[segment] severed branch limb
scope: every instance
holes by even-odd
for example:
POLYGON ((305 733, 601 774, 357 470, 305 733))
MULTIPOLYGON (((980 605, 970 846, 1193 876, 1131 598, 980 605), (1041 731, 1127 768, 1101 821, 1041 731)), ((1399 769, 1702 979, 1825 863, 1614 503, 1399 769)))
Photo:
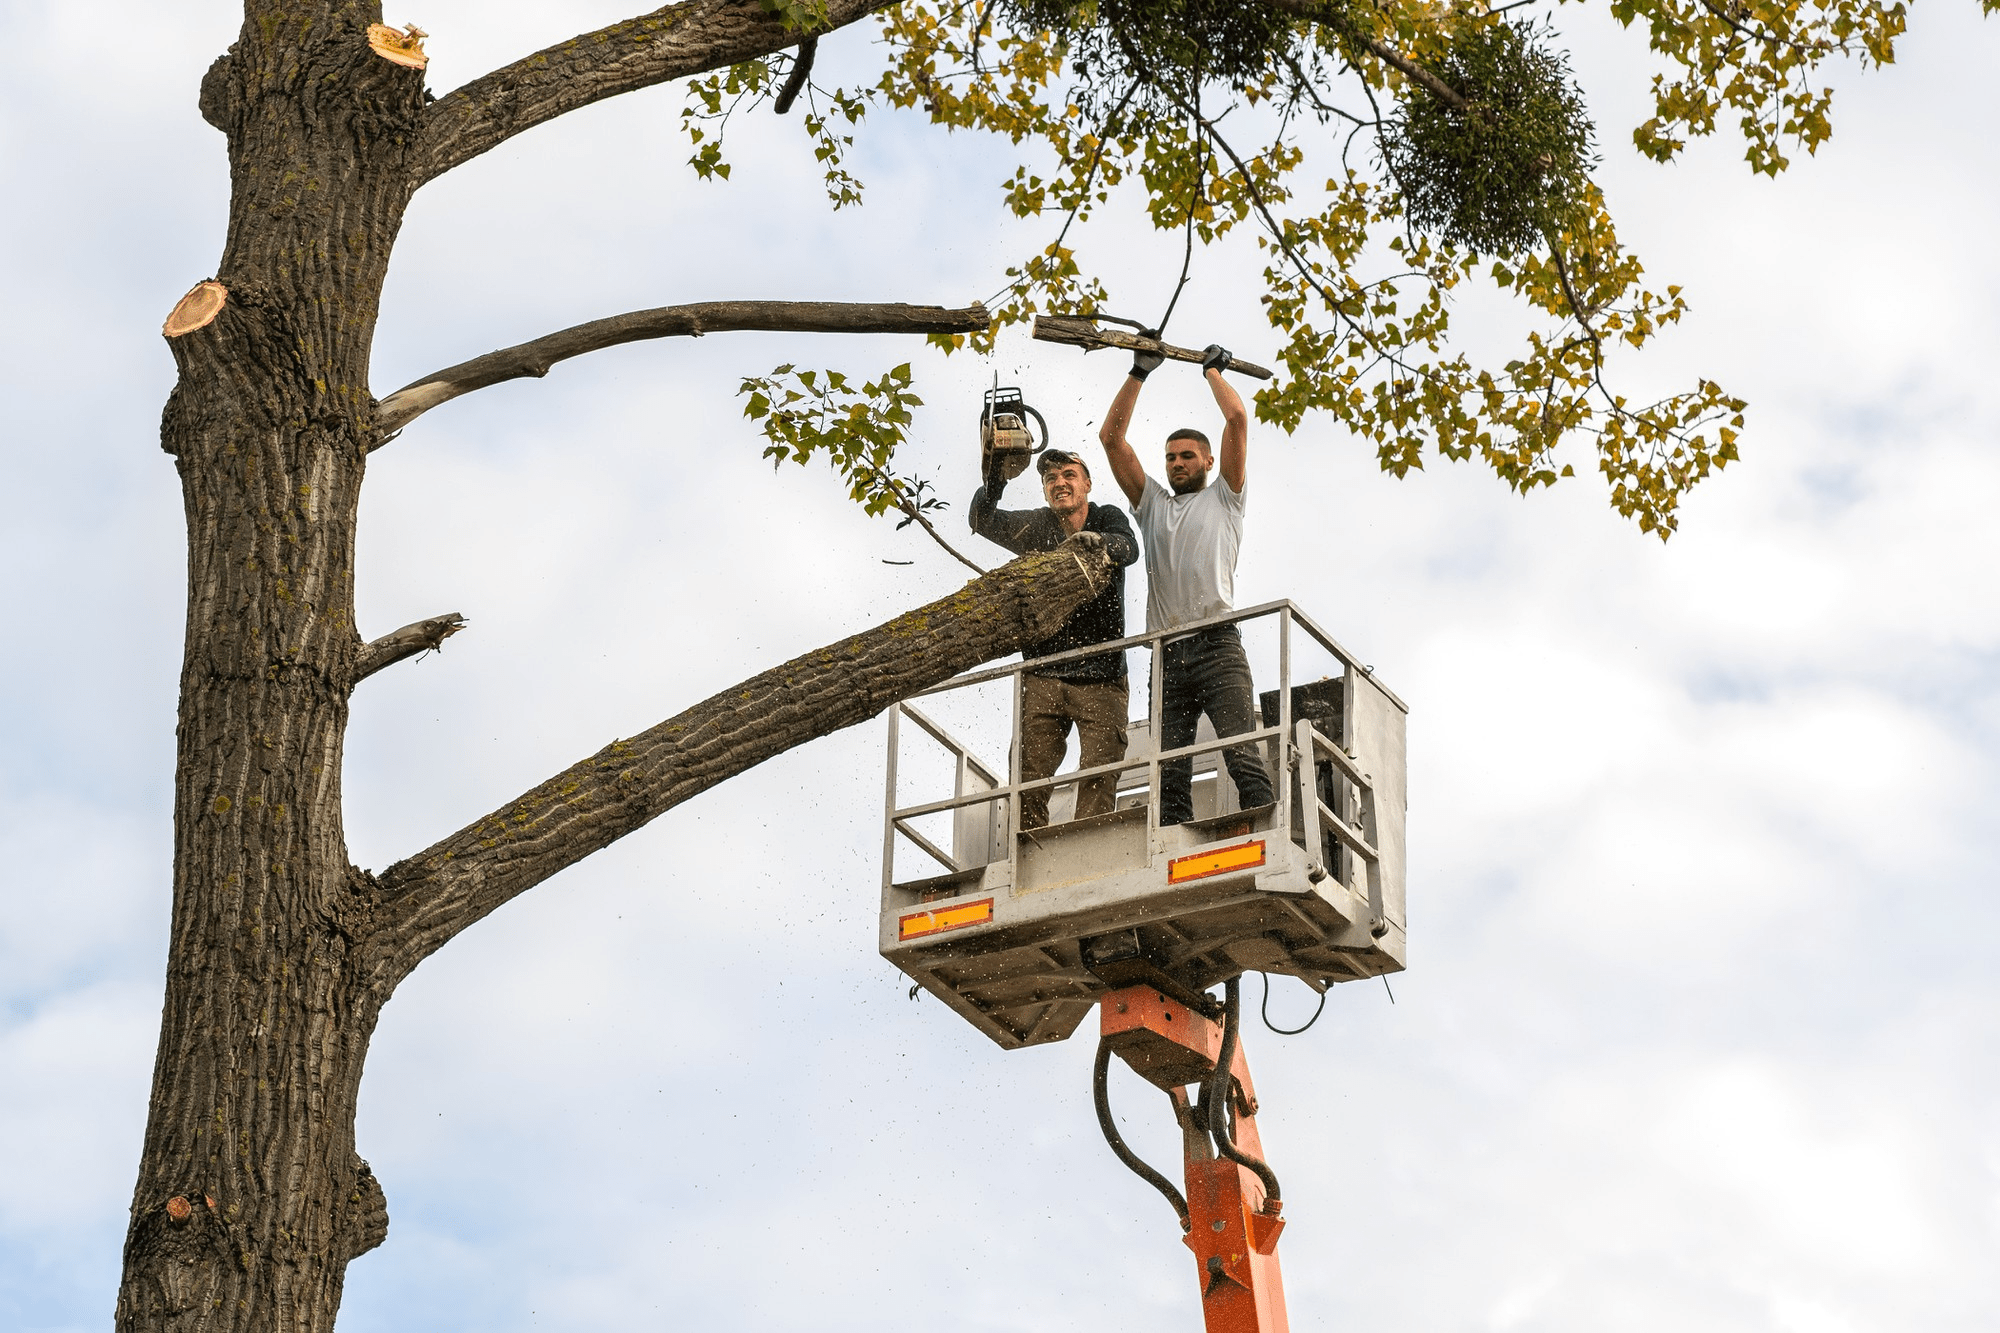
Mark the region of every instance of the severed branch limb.
POLYGON ((692 797, 778 754, 876 715, 888 706, 964 670, 1040 641, 1104 586, 1113 572, 1103 551, 1070 541, 1052 551, 1022 557, 931 604, 744 681, 628 740, 617 741, 415 856, 386 868, 376 880, 375 931, 354 963, 377 995, 386 998, 420 961, 508 901, 692 797))
POLYGON ((991 316, 978 304, 960 310, 896 303, 725 301, 656 308, 589 322, 519 345, 486 354, 430 374, 389 395, 377 404, 377 446, 424 412, 457 396, 512 379, 544 376, 555 363, 589 352, 626 343, 666 337, 744 330, 831 333, 945 333, 978 331, 987 327, 991 316))
MULTIPOLYGON (((1103 348, 1156 351, 1169 360, 1200 364, 1205 358, 1205 352, 1162 342, 1156 339, 1128 333, 1118 329, 1102 327, 1088 317, 1042 315, 1036 317, 1031 332, 1031 339, 1081 347, 1087 351, 1103 348)), ((1269 381, 1275 376, 1268 368, 1232 357, 1223 369, 1269 381)))
POLYGON ((768 55, 854 23, 896 0, 826 0, 823 19, 810 35, 785 27, 779 16, 753 0, 686 0, 586 33, 495 70, 446 95, 427 110, 415 154, 418 186, 485 152, 517 134, 599 100, 768 55))
POLYGON ((354 678, 355 684, 391 665, 421 653, 440 649, 443 641, 463 628, 468 622, 456 612, 409 624, 364 645, 357 657, 354 678))

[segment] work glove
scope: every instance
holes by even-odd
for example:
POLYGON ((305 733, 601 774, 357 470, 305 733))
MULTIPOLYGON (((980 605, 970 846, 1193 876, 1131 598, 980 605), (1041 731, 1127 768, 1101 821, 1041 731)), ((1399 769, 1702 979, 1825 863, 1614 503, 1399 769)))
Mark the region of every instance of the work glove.
POLYGON ((989 459, 984 476, 985 490, 989 501, 997 502, 1003 492, 1007 481, 997 449, 989 459))
POLYGON ((1080 531, 1072 535, 1070 540, 1076 543, 1082 549, 1101 554, 1105 548, 1105 541, 1102 534, 1094 531, 1080 531))
POLYGON ((1231 354, 1219 344, 1212 344, 1204 349, 1204 355, 1201 364, 1204 373, 1210 370, 1222 371, 1231 364, 1231 354))
MULTIPOLYGON (((1161 366, 1165 359, 1163 354, 1154 350, 1135 350, 1133 364, 1130 372, 1131 376, 1143 382, 1151 372, 1161 366)), ((1157 340, 1159 330, 1148 329, 1140 331, 1142 337, 1157 340)))

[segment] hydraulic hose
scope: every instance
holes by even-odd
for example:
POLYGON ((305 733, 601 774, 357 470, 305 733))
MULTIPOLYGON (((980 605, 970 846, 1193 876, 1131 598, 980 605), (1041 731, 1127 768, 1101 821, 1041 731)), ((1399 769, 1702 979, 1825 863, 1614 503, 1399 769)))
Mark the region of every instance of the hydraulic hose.
POLYGON ((1223 1039, 1215 1070, 1203 1091, 1202 1100, 1209 1132, 1222 1156, 1250 1170, 1258 1176, 1265 1188, 1267 1210, 1282 1201, 1278 1177, 1268 1164, 1240 1149, 1234 1141, 1229 1128, 1231 1069, 1237 1047, 1240 1006, 1240 977, 1231 977, 1225 984, 1223 1039))
POLYGON ((1107 1142, 1118 1159, 1134 1173, 1161 1193, 1176 1210, 1183 1233, 1190 1231, 1191 1221, 1188 1206, 1182 1194, 1168 1179, 1137 1156, 1122 1139, 1112 1116, 1108 1095, 1108 1069, 1112 1049, 1100 1038, 1094 1069, 1094 1099, 1098 1122, 1107 1142))
POLYGON ((1264 1024, 1271 1031, 1280 1035, 1301 1035, 1317 1022, 1324 1010, 1329 987, 1320 991, 1318 1004, 1313 1015, 1301 1027, 1290 1029, 1280 1028, 1271 1022, 1268 1012, 1268 1000, 1271 987, 1268 973, 1259 973, 1263 983, 1262 1003, 1260 1010, 1264 1024))

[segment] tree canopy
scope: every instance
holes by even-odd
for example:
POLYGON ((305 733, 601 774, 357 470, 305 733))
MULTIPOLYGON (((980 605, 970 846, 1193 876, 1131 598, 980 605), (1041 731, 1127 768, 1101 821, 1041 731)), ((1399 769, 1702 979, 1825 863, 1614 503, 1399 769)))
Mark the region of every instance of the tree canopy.
MULTIPOLYGON (((1613 141, 1662 163, 1733 116, 1752 171, 1776 175, 1831 134, 1832 66, 1890 64, 1907 17, 1904 4, 1613 0, 1612 17, 1645 35, 1662 68, 1651 84, 1652 117, 1623 133, 1593 123, 1554 25, 1527 4, 1420 4, 1378 0, 906 0, 876 17, 888 61, 872 83, 820 88, 810 80, 825 11, 810 0, 762 0, 805 38, 800 46, 693 79, 686 116, 700 176, 727 178, 727 119, 769 101, 786 110, 801 94, 833 207, 859 204, 863 187, 845 165, 858 126, 872 111, 913 109, 943 128, 1005 135, 1021 152, 1000 199, 1019 218, 1048 218, 1054 237, 1011 267, 986 332, 933 337, 947 346, 989 347, 996 332, 1040 313, 1105 311, 1114 299, 1087 259, 1084 230, 1120 193, 1136 195, 1155 229, 1183 233, 1190 264, 1199 246, 1246 239, 1263 254, 1262 309, 1282 341, 1283 376, 1255 397, 1258 417, 1289 432, 1321 412, 1375 445, 1382 468, 1401 476, 1433 457, 1481 460, 1513 490, 1550 486, 1592 456, 1617 511, 1665 539, 1690 488, 1735 459, 1747 404, 1709 377, 1651 402, 1620 393, 1613 353, 1640 349, 1689 310, 1680 286, 1655 283, 1619 235, 1593 172, 1613 141), (1512 300, 1515 351, 1486 361, 1454 342, 1453 297, 1478 282, 1512 300)), ((865 386, 794 384, 773 412, 771 382, 748 385, 777 457, 830 456, 875 510, 910 386, 887 378, 865 386)))

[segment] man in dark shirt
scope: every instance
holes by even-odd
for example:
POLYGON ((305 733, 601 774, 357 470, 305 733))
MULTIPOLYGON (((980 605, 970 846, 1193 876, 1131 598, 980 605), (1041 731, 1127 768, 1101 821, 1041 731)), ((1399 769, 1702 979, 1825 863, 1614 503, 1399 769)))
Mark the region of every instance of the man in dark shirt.
MULTIPOLYGON (((1054 549, 1075 534, 1101 542, 1113 567, 1111 580, 1099 594, 1076 611, 1049 639, 1031 646, 1023 655, 1030 660, 1124 637, 1124 570, 1138 559, 1138 543, 1122 510, 1090 503, 1091 477, 1081 457, 1067 451, 1047 448, 1037 460, 1047 507, 1013 512, 995 507, 1006 482, 996 471, 974 495, 969 514, 971 530, 1016 554, 1054 549)), ((1129 701, 1127 671, 1122 650, 1069 660, 1022 676, 1021 781, 1052 776, 1064 757, 1072 724, 1077 728, 1082 769, 1123 759, 1129 701)), ((1113 810, 1118 776, 1114 772, 1079 783, 1075 817, 1081 819, 1113 810)), ((1029 830, 1047 825, 1050 787, 1022 795, 1020 827, 1029 830)))

